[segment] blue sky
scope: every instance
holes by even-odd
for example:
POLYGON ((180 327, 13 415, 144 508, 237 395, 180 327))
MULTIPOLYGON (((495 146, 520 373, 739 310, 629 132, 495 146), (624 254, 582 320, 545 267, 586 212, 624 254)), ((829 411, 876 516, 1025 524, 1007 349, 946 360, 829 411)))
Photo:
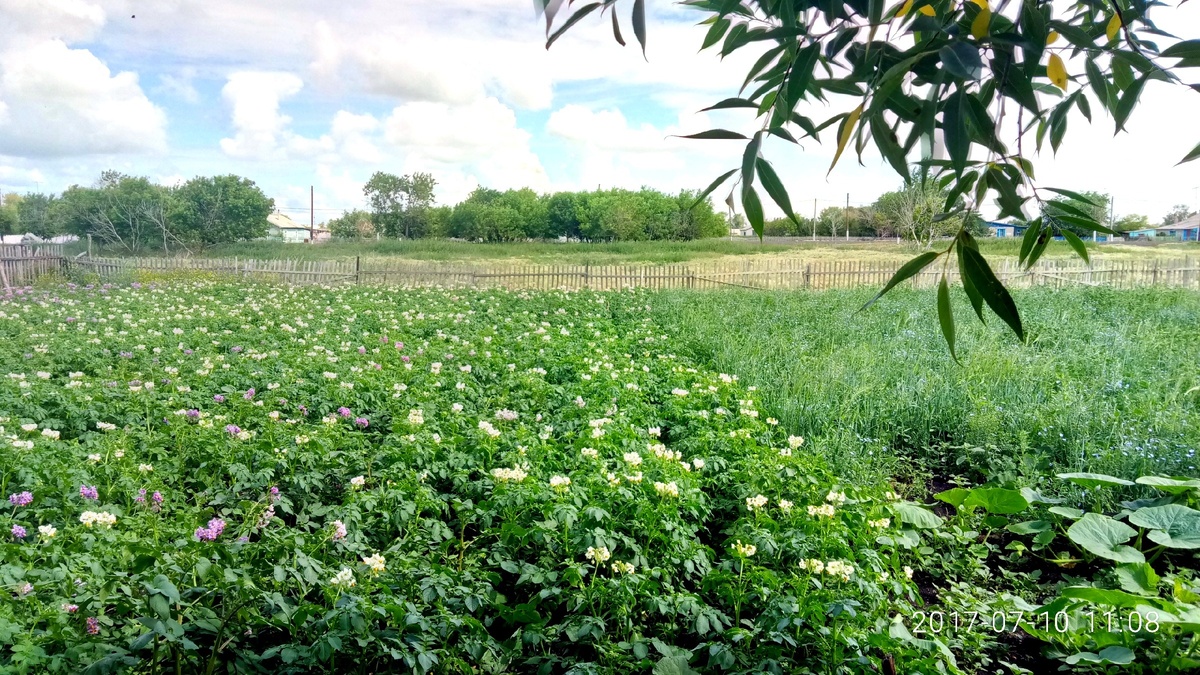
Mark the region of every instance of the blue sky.
MULTIPOLYGON (((648 60, 642 58, 623 15, 627 48, 613 43, 607 18, 583 21, 547 53, 541 24, 527 0, 396 0, 249 2, 244 0, 0 0, 0 24, 7 28, 0 50, 0 192, 59 191, 72 184, 88 184, 109 167, 169 184, 200 174, 236 173, 253 179, 291 215, 307 220, 309 186, 315 186, 318 222, 363 204, 360 186, 374 171, 434 173, 440 202, 454 204, 478 185, 500 188, 530 186, 540 191, 647 185, 668 191, 700 187, 741 160, 739 143, 685 141, 667 137, 720 125, 745 130, 753 124, 746 114, 695 114, 699 108, 735 93, 755 53, 736 54, 722 62, 711 52, 696 54, 705 29, 693 24, 704 15, 668 2, 651 2, 648 60)), ((1090 128, 1078 119, 1058 159, 1048 153, 1036 161, 1041 184, 1114 194, 1117 213, 1142 213, 1158 219, 1173 203, 1200 201, 1200 162, 1173 169, 1173 163, 1200 140, 1196 95, 1151 84, 1127 134, 1114 139, 1107 118, 1090 128)), ((862 167, 847 157, 828 178, 829 139, 798 149, 781 142, 765 148, 803 213, 825 206, 868 203, 900 181, 877 156, 864 156, 862 167)), ((1200 34, 1200 3, 1157 16, 1181 35, 1200 34)), ((819 120, 853 107, 836 100, 806 112, 819 120)))

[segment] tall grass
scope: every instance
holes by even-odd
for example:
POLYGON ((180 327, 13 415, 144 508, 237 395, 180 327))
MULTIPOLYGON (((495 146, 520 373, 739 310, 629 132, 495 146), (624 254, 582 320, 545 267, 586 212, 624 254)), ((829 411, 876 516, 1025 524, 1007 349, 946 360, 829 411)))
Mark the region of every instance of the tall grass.
MULTIPOLYGON (((421 260, 481 260, 518 258, 536 262, 582 264, 675 263, 725 256, 753 255, 767 253, 849 260, 889 257, 901 260, 916 254, 918 250, 914 245, 886 240, 875 242, 837 243, 800 241, 784 244, 741 240, 715 239, 680 242, 661 241, 641 242, 582 243, 529 242, 511 243, 474 243, 441 239, 422 240, 334 241, 313 246, 272 241, 258 241, 216 246, 205 250, 202 255, 213 257, 237 256, 261 259, 323 259, 363 257, 394 257, 421 260)), ((1015 258, 1019 253, 1020 241, 1010 240, 981 240, 981 247, 986 255, 1015 258)), ((1045 254, 1045 258, 1074 257, 1074 253, 1065 242, 1052 242, 1045 254)), ((1158 249, 1122 246, 1122 254, 1152 255, 1158 249)), ((1110 246, 1088 244, 1094 254, 1102 256, 1118 250, 1110 246)), ((1200 246, 1193 246, 1190 251, 1162 250, 1167 255, 1200 252, 1200 246)))
POLYGON ((657 297, 658 316, 698 357, 759 387, 766 408, 792 433, 803 435, 836 457, 847 471, 857 469, 905 473, 914 462, 934 474, 1006 479, 1044 475, 1049 471, 1096 471, 1131 477, 1155 470, 1196 476, 1196 452, 1200 441, 1200 371, 1195 327, 1200 325, 1200 293, 1156 290, 1118 291, 1089 289, 1053 292, 1036 290, 1015 293, 1031 338, 1022 346, 994 317, 980 326, 965 301, 957 305, 961 366, 953 363, 938 331, 931 292, 903 291, 890 294, 867 311, 857 313, 872 291, 832 291, 823 293, 667 292, 657 297))

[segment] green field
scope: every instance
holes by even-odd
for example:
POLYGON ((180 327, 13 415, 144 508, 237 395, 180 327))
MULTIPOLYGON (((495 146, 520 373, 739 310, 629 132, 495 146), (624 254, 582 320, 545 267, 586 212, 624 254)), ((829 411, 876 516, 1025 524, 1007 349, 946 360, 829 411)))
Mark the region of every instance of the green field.
POLYGON ((958 306, 960 366, 951 361, 937 327, 932 292, 894 291, 865 312, 855 313, 874 292, 866 289, 815 294, 746 292, 666 293, 656 303, 656 319, 686 344, 690 356, 759 386, 767 407, 790 429, 816 441, 830 457, 847 460, 846 466, 898 474, 918 469, 926 474, 961 475, 973 481, 1014 480, 1034 486, 1048 478, 1048 471, 1092 471, 1134 476, 1152 472, 1197 475, 1196 449, 1200 447, 1200 372, 1196 365, 1195 326, 1200 325, 1200 295, 1190 292, 1078 290, 1070 292, 1018 291, 1014 295, 1031 336, 1029 345, 1020 345, 1004 325, 979 325, 965 302, 958 306))
MULTIPOLYGON (((213 247, 203 252, 204 257, 245 257, 261 259, 322 259, 364 257, 394 257, 418 260, 453 261, 521 260, 530 262, 583 264, 674 263, 753 255, 778 255, 813 260, 904 261, 919 252, 912 244, 887 241, 837 244, 803 242, 779 244, 719 239, 679 242, 551 243, 472 243, 432 239, 428 240, 395 240, 375 242, 328 242, 314 246, 265 241, 246 242, 213 247)), ((1200 253, 1200 244, 1164 244, 1152 246, 1089 244, 1093 257, 1120 259, 1138 259, 1147 257, 1195 255, 1200 253)), ((985 240, 980 242, 985 255, 1014 258, 1019 254, 1020 240, 985 240)), ((1074 253, 1065 242, 1052 242, 1044 255, 1046 259, 1075 257, 1074 253)))
POLYGON ((754 674, 899 672, 929 674, 1082 672, 1181 673, 1200 669, 1200 489, 1194 452, 1200 444, 1200 378, 1194 354, 1200 295, 1177 290, 1016 292, 1031 338, 1024 346, 999 327, 966 321, 969 307, 959 305, 961 366, 950 362, 934 322, 930 293, 900 290, 858 314, 869 293, 595 292, 298 287, 146 277, 143 284, 41 286, 0 300, 0 493, 11 505, 0 512, 0 669, 5 672, 546 673, 754 674))

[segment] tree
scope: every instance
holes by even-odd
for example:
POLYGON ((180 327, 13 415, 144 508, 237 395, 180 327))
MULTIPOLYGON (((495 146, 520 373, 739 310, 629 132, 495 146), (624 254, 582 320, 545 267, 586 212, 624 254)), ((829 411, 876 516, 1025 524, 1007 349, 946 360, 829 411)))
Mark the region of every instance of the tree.
POLYGON ((253 181, 234 175, 198 177, 188 181, 175 190, 169 228, 163 229, 164 249, 172 237, 181 245, 193 244, 202 247, 220 243, 244 241, 265 237, 269 228, 267 217, 274 211, 274 200, 267 197, 253 181))
POLYGON ((376 233, 375 227, 369 212, 359 209, 343 212, 340 217, 331 220, 326 224, 333 237, 344 239, 365 239, 374 238, 376 233))
MULTIPOLYGON (((1061 189, 1036 186, 1030 152, 1047 144, 1057 153, 1073 118, 1093 118, 1093 110, 1112 114, 1117 132, 1124 129, 1147 82, 1181 83, 1174 70, 1200 63, 1200 40, 1175 38, 1152 23, 1143 0, 1086 0, 1077 4, 1031 0, 993 5, 985 0, 957 3, 940 0, 907 0, 890 5, 871 0, 829 3, 806 0, 688 0, 685 4, 706 14, 702 49, 717 48, 722 58, 741 49, 759 52, 740 92, 711 107, 755 111, 752 135, 717 128, 684 138, 746 141, 739 164, 715 180, 702 195, 706 197, 736 175, 735 190, 755 232, 763 233, 763 209, 757 183, 787 216, 796 220, 788 194, 763 152, 768 141, 794 143, 833 131, 831 172, 849 146, 860 156, 872 147, 907 181, 914 153, 949 190, 942 210, 975 212, 994 195, 1002 217, 1028 222, 1020 262, 1031 266, 1064 223, 1106 233, 1112 230, 1084 213, 1066 214, 1049 223, 1036 214, 1048 195, 1072 195, 1061 189), (804 114, 830 104, 842 111, 821 122, 804 114)), ((1025 333, 1016 305, 982 256, 964 221, 948 247, 923 253, 901 269, 880 295, 944 256, 957 256, 964 290, 980 320, 984 303, 1023 340, 1025 333)), ((547 49, 584 16, 596 10, 613 11, 614 37, 624 45, 615 8, 632 4, 634 33, 644 53, 647 41, 644 0, 601 0, 584 5, 540 0, 535 5, 546 14, 547 49), (555 28, 555 18, 574 11, 555 28)), ((954 355, 954 323, 946 288, 939 290, 939 320, 950 351, 954 355)), ((1200 158, 1199 146, 1182 156, 1184 162, 1200 158)))
POLYGON ((1192 216, 1196 215, 1196 212, 1191 209, 1185 204, 1176 204, 1164 217, 1161 225, 1172 225, 1180 222, 1192 216))
POLYGON ((940 218, 948 194, 925 170, 915 169, 907 182, 897 191, 886 193, 875 202, 874 209, 889 226, 902 237, 913 241, 927 250, 938 238, 953 235, 962 227, 962 215, 940 218))
POLYGON ((58 199, 55 195, 48 195, 40 193, 30 193, 20 198, 16 206, 17 218, 15 229, 18 233, 31 233, 39 237, 48 238, 62 233, 62 224, 60 219, 56 217, 56 206, 58 199))
POLYGON ((132 177, 113 171, 105 171, 92 189, 73 185, 66 190, 52 211, 60 221, 62 229, 83 237, 90 234, 102 244, 119 248, 131 253, 136 253, 160 242, 166 248, 171 241, 178 241, 178 233, 172 231, 168 216, 173 207, 171 200, 173 196, 170 190, 154 184, 144 177, 132 177))
POLYGON ((19 224, 19 205, 22 199, 21 195, 14 193, 10 193, 3 196, 0 206, 0 234, 8 234, 16 232, 19 224))
POLYGON ((1103 224, 1107 228, 1111 227, 1109 220, 1109 212, 1110 196, 1092 191, 1088 191, 1071 196, 1060 196, 1042 203, 1042 221, 1051 225, 1070 242, 1074 243, 1070 236, 1064 233, 1069 233, 1080 239, 1092 237, 1094 229, 1084 224, 1076 222, 1075 218, 1081 217, 1091 222, 1103 224))
POLYGON ((401 176, 376 171, 364 186, 364 193, 371 205, 372 221, 378 231, 389 237, 417 238, 424 235, 428 224, 428 210, 434 205, 434 189, 437 181, 428 173, 417 173, 401 176))
POLYGON ((547 236, 552 238, 565 237, 577 239, 581 237, 579 211, 583 200, 578 193, 568 192, 560 192, 551 195, 547 201, 547 213, 548 225, 547 236))
POLYGON ((1122 233, 1145 229, 1151 227, 1148 216, 1137 214, 1127 214, 1116 220, 1113 225, 1113 229, 1122 233))

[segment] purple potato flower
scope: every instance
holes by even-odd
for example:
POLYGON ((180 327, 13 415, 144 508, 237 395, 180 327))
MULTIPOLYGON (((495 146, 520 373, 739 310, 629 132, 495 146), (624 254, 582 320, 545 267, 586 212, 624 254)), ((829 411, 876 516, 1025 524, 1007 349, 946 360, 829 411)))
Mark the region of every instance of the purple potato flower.
POLYGON ((24 491, 24 492, 12 494, 9 498, 10 503, 17 507, 21 507, 29 505, 33 500, 33 494, 28 491, 24 491))

